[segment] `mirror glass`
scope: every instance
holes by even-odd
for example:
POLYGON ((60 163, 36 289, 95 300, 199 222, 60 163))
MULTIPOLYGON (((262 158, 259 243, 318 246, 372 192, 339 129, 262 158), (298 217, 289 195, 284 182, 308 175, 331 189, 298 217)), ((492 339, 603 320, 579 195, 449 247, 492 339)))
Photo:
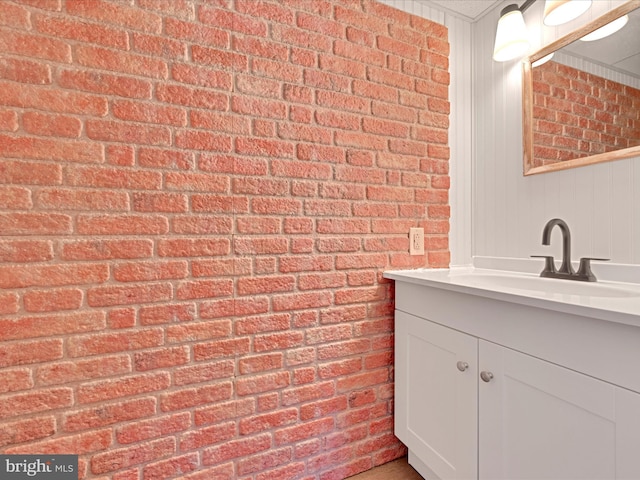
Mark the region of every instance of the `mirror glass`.
POLYGON ((524 174, 528 175, 565 169, 640 155, 640 2, 630 1, 535 53, 523 63, 523 124, 524 174), (627 17, 626 24, 616 33, 598 40, 586 41, 587 35, 612 22, 627 17), (543 63, 544 58, 552 53, 552 58, 543 63))

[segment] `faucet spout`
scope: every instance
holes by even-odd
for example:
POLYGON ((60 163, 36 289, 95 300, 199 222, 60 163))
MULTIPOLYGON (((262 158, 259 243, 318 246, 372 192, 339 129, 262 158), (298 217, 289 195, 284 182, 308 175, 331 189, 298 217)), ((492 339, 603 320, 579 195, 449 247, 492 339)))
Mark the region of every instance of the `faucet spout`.
POLYGON ((562 219, 555 218, 546 223, 543 231, 542 242, 543 245, 550 245, 551 233, 554 227, 558 226, 561 231, 563 239, 563 254, 562 263, 558 273, 572 275, 575 273, 571 264, 571 234, 568 225, 562 219))

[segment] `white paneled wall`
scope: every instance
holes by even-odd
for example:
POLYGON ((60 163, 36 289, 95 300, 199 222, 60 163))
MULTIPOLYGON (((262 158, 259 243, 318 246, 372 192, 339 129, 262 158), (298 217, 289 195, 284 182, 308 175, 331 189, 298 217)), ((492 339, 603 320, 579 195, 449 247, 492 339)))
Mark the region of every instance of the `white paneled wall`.
MULTIPOLYGON (((378 0, 394 7, 444 24, 449 28, 451 85, 450 89, 451 111, 450 143, 451 149, 451 235, 452 265, 465 265, 472 262, 473 257, 490 257, 528 259, 533 254, 561 254, 559 232, 554 232, 551 247, 542 247, 541 242, 543 225, 551 218, 560 217, 567 221, 572 231, 573 259, 583 256, 606 257, 619 264, 640 264, 640 157, 563 171, 523 177, 522 172, 521 66, 519 62, 495 63, 492 58, 495 30, 500 10, 514 0, 508 0, 474 23, 423 4, 420 0, 378 0)), ((542 27, 543 0, 537 0, 524 15, 537 49, 621 4, 625 0, 596 0, 589 11, 572 22, 556 28, 542 27)))
POLYGON ((472 25, 467 21, 415 0, 379 0, 380 2, 444 25, 448 27, 449 41, 451 47, 450 64, 451 84, 449 90, 451 109, 449 140, 451 152, 450 170, 451 180, 450 200, 452 211, 450 238, 451 265, 471 264, 472 224, 471 220, 472 192, 472 156, 473 150, 472 133, 473 127, 472 46, 472 25))
MULTIPOLYGON (((551 249, 541 246, 541 234, 545 222, 554 217, 564 218, 571 227, 574 259, 580 256, 595 256, 611 258, 612 262, 623 264, 640 264, 640 157, 559 172, 522 177, 521 106, 521 74, 519 62, 497 63, 490 60, 499 8, 474 23, 474 56, 476 60, 474 72, 475 126, 473 159, 475 172, 472 250, 474 256, 523 258, 549 251, 559 256, 559 239, 553 239, 551 249)), ((543 46, 621 3, 620 1, 597 0, 588 14, 566 26, 550 29, 541 27, 543 1, 536 2, 525 14, 528 27, 543 46)))

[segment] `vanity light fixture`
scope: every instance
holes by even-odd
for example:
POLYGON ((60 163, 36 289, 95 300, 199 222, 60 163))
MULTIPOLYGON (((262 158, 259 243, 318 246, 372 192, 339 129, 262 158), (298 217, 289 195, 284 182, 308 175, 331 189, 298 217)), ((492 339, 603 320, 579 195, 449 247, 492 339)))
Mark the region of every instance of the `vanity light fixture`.
POLYGON ((581 41, 586 41, 586 42, 598 40, 606 37, 613 34, 621 29, 625 26, 629 19, 628 15, 625 15, 615 20, 588 34, 580 38, 581 41))
POLYGON ((526 0, 520 8, 515 4, 509 5, 502 9, 498 22, 494 47, 493 60, 500 62, 505 62, 523 56, 530 49, 530 40, 523 16, 523 12, 536 0, 526 0))
POLYGON ((548 26, 557 26, 568 22, 578 17, 588 10, 593 0, 546 0, 545 5, 543 23, 548 26))

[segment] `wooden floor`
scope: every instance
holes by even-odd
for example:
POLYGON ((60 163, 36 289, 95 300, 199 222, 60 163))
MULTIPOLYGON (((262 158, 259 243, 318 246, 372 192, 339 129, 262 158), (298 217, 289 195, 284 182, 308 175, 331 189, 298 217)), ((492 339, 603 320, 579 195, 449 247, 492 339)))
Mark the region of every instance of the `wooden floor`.
POLYGON ((347 480, 424 480, 407 462, 407 458, 405 457, 380 466, 366 472, 351 477, 347 480))

